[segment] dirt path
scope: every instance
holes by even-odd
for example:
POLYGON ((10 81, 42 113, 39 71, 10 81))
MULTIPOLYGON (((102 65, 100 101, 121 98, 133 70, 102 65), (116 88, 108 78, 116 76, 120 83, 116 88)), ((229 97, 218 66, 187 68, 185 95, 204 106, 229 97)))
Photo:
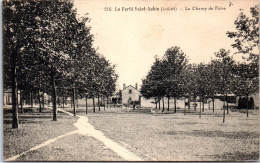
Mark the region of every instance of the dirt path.
MULTIPOLYGON (((125 148, 121 146, 112 140, 106 137, 102 132, 95 129, 93 125, 92 125, 88 122, 88 118, 85 116, 77 116, 79 117, 78 121, 74 124, 78 129, 80 134, 93 137, 94 138, 100 141, 109 148, 126 160, 131 161, 142 161, 142 159, 125 148)), ((67 114, 72 116, 72 114, 66 111, 59 109, 59 111, 60 111, 67 114)))
POLYGON ((88 118, 84 116, 78 116, 80 117, 76 123, 74 125, 79 129, 79 133, 83 135, 89 136, 93 137, 102 142, 109 148, 126 160, 131 161, 142 161, 142 159, 136 155, 132 153, 125 148, 121 146, 112 140, 108 138, 101 132, 97 130, 88 122, 88 118))
MULTIPOLYGON (((75 134, 80 134, 85 136, 89 136, 94 138, 102 142, 105 146, 109 148, 124 159, 128 161, 142 161, 142 158, 130 152, 130 151, 123 147, 118 144, 112 140, 106 137, 102 132, 97 130, 88 122, 88 118, 85 116, 78 116, 79 118, 75 124, 74 122, 74 124, 78 129, 63 135, 61 135, 52 139, 48 140, 21 153, 11 157, 5 160, 6 161, 14 161, 21 156, 26 154, 32 151, 34 151, 46 146, 56 141, 57 140, 70 135, 75 134)), ((74 115, 66 111, 59 109, 57 110, 71 116, 73 116, 74 115)))

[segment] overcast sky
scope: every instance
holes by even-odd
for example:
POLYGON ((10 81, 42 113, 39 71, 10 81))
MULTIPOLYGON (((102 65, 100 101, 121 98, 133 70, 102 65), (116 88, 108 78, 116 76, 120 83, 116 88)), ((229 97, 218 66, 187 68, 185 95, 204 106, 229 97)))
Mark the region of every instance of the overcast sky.
POLYGON ((94 34, 94 46, 99 48, 99 52, 103 54, 112 63, 117 65, 116 70, 119 75, 118 85, 122 88, 123 83, 134 85, 136 82, 141 86, 141 79, 145 77, 151 66, 154 61, 154 56, 157 55, 161 57, 167 49, 173 46, 179 46, 188 57, 190 63, 198 63, 202 62, 207 63, 220 48, 225 48, 235 52, 230 45, 234 42, 226 34, 227 31, 234 31, 235 27, 234 22, 241 9, 248 14, 249 8, 260 3, 256 0, 246 0, 226 1, 222 0, 214 1, 208 1, 204 0, 196 1, 153 0, 149 1, 145 0, 138 1, 128 0, 98 0, 94 1, 88 0, 74 0, 75 7, 77 8, 77 13, 81 16, 87 13, 90 19, 91 33, 94 34), (146 7, 146 9, 149 7, 177 7, 177 11, 131 11, 125 12, 119 11, 115 11, 115 8, 122 10, 122 7, 146 7), (207 8, 207 10, 193 10, 193 7, 202 8, 207 8), (113 11, 105 11, 104 7, 111 7, 113 11), (215 10, 216 5, 219 8, 227 8, 224 10, 215 10), (208 7, 213 7, 214 10, 209 11, 208 7), (190 10, 185 10, 185 8, 190 8, 190 10))

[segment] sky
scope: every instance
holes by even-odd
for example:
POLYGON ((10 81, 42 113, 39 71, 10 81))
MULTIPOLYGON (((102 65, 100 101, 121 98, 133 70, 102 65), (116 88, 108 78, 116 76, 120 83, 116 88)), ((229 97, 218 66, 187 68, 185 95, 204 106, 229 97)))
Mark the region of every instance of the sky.
MULTIPOLYGON (((141 80, 145 77, 154 61, 154 56, 162 57, 167 49, 173 46, 178 46, 187 56, 190 63, 198 63, 202 62, 207 63, 214 57, 214 53, 223 48, 231 50, 232 55, 237 51, 230 46, 235 41, 227 37, 226 31, 235 31, 234 21, 242 10, 249 15, 249 9, 260 2, 256 0, 238 0, 234 1, 218 0, 212 1, 206 0, 194 1, 184 0, 180 1, 174 0, 97 0, 74 0, 74 4, 79 17, 86 15, 92 20, 87 25, 91 26, 91 32, 94 36, 94 47, 98 49, 99 53, 103 54, 111 63, 116 65, 116 71, 119 75, 118 84, 122 90, 123 82, 127 85, 141 85, 141 80), (174 8, 178 10, 162 11, 136 11, 139 7, 144 7, 148 10, 148 7, 163 8, 174 8), (129 7, 133 7, 133 11, 124 11, 129 7), (104 11, 110 7, 112 11, 104 11), (208 10, 211 6, 214 10, 208 10)), ((235 55, 235 59, 239 60, 239 56, 235 55)))

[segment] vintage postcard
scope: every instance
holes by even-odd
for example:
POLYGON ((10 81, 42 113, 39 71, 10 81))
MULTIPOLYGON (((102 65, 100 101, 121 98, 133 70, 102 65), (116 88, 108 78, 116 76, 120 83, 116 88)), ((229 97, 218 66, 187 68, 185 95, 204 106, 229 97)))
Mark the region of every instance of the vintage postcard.
POLYGON ((253 0, 96 0, 2 0, 2 63, 3 85, 2 91, 3 117, 3 161, 9 161, 259 161, 259 16, 259 1, 253 0))

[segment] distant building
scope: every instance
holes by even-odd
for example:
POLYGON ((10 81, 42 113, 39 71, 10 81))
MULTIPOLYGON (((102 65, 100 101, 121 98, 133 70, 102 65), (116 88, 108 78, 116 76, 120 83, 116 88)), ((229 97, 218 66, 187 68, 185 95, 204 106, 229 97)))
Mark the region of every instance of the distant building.
MULTIPOLYGON (((10 89, 4 89, 3 96, 3 105, 12 105, 12 90, 10 89)), ((18 102, 20 99, 20 91, 18 91, 18 102)))
POLYGON ((4 90, 3 101, 3 105, 11 105, 12 103, 12 94, 11 90, 4 90))
POLYGON ((130 85, 126 87, 125 83, 123 86, 122 95, 122 104, 126 104, 127 106, 127 104, 132 102, 135 101, 140 101, 141 94, 139 90, 138 89, 138 85, 136 84, 134 88, 132 85, 130 85))

